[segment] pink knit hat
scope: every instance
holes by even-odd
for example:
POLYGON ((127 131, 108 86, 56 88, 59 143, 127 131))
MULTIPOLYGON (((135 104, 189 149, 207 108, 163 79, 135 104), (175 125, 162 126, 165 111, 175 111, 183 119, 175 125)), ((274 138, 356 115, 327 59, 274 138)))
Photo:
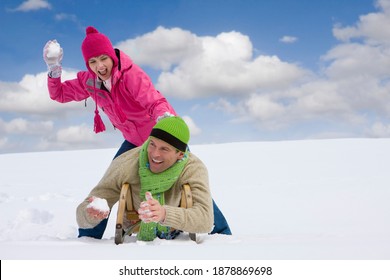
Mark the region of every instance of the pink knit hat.
POLYGON ((90 58, 99 56, 104 54, 109 56, 114 62, 114 66, 118 65, 118 59, 115 53, 115 51, 108 37, 103 34, 98 32, 96 28, 90 26, 86 28, 86 36, 83 42, 81 47, 85 62, 88 69, 92 74, 93 72, 89 67, 88 62, 90 58))

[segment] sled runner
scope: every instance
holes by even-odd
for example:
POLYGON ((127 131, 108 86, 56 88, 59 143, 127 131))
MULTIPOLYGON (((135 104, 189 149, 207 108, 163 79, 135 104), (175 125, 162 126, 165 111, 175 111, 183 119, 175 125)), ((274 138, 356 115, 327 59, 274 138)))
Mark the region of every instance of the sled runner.
MULTIPOLYGON (((139 219, 138 214, 134 209, 131 192, 131 186, 127 183, 123 183, 118 203, 118 208, 116 224, 115 237, 115 244, 122 244, 124 240, 125 236, 130 235, 139 231, 140 224, 141 220, 139 219), (126 219, 126 223, 124 222, 126 219)), ((180 207, 185 208, 191 208, 193 205, 192 194, 189 183, 182 186, 181 200, 180 207)), ((197 241, 195 233, 189 233, 190 240, 197 241)))

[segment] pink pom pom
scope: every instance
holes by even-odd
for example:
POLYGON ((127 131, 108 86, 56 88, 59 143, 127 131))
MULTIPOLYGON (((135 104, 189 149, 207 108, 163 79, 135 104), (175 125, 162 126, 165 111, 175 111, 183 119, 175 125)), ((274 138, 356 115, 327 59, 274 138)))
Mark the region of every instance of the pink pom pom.
POLYGON ((88 28, 87 26, 86 33, 87 35, 93 33, 99 33, 96 28, 95 28, 91 26, 89 26, 88 28))

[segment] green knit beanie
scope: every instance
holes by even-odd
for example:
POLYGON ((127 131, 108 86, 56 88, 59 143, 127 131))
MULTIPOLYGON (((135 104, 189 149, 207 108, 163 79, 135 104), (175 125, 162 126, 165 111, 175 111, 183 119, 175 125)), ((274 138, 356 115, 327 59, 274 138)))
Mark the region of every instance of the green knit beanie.
POLYGON ((183 119, 177 116, 170 117, 166 117, 157 122, 153 128, 150 135, 166 142, 181 151, 185 152, 190 138, 190 134, 189 129, 187 125, 183 119))

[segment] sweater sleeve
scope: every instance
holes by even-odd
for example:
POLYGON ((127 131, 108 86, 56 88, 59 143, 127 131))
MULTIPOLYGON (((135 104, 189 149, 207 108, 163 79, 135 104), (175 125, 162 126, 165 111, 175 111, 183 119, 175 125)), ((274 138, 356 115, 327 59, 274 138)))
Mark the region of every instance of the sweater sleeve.
POLYGON ((211 194, 210 192, 209 185, 208 172, 205 166, 199 159, 192 155, 192 160, 188 163, 183 171, 178 183, 180 186, 186 183, 190 184, 193 200, 193 207, 186 209, 169 205, 164 205, 166 212, 166 217, 164 221, 164 225, 173 227, 173 228, 193 233, 207 233, 212 230, 214 219, 211 194))
POLYGON ((102 221, 93 218, 87 215, 86 209, 89 203, 88 199, 93 196, 107 200, 108 205, 111 211, 112 207, 118 201, 123 183, 127 182, 131 183, 131 178, 137 177, 135 172, 138 170, 138 162, 136 154, 139 152, 139 148, 135 148, 125 153, 113 160, 100 181, 90 192, 81 204, 80 203, 76 210, 76 219, 80 228, 93 228, 102 221))

